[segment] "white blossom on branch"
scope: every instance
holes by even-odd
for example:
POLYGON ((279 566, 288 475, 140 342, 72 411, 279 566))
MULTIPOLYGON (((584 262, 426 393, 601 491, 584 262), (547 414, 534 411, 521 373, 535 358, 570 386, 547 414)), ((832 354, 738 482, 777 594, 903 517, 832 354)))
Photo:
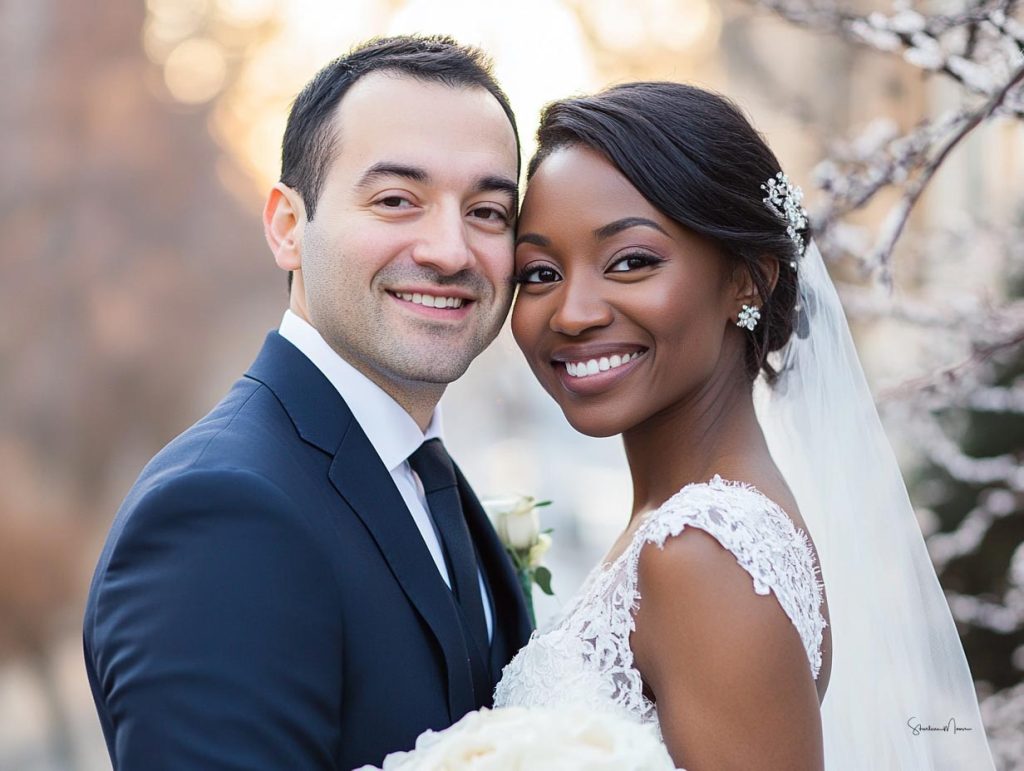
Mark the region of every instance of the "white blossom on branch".
MULTIPOLYGON (((768 9, 794 24, 823 32, 833 33, 852 43, 887 54, 901 56, 904 61, 927 72, 941 73, 959 82, 972 93, 988 96, 994 92, 999 73, 1007 74, 1024 62, 1024 25, 1006 11, 1014 5, 1003 0, 965 5, 964 10, 954 14, 925 14, 906 4, 897 4, 890 15, 879 12, 858 14, 829 1, 817 2, 802 2, 798 0, 753 0, 755 5, 768 9)), ((1017 117, 1024 116, 1015 96, 1009 100, 1017 117)))

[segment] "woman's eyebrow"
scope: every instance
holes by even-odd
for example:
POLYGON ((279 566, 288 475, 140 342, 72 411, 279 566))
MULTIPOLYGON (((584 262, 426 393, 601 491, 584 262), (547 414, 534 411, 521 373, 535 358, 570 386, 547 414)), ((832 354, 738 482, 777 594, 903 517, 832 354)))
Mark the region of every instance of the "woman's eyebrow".
POLYGON ((594 230, 594 234, 600 241, 611 237, 625 230, 635 227, 646 227, 651 228, 667 236, 670 235, 660 225, 652 220, 641 217, 626 217, 612 222, 594 230))
POLYGON ((521 244, 530 244, 542 247, 546 247, 550 246, 551 242, 549 238, 533 233, 526 233, 521 235, 516 239, 515 246, 519 246, 521 244))

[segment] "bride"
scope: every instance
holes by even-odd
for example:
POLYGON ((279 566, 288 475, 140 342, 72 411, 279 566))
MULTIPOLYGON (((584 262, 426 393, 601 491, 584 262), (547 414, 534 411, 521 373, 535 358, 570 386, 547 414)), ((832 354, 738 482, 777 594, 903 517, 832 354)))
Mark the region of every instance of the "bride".
POLYGON ((799 189, 791 186, 770 149, 731 102, 700 89, 671 83, 633 83, 551 105, 543 114, 518 230, 515 261, 520 288, 512 319, 512 331, 536 376, 576 429, 591 436, 622 435, 633 480, 633 509, 621 535, 552 625, 537 632, 504 671, 495 693, 495 707, 587 704, 656 725, 675 763, 688 769, 985 769, 992 765, 966 660, 860 369, 835 292, 808 229, 799 189))

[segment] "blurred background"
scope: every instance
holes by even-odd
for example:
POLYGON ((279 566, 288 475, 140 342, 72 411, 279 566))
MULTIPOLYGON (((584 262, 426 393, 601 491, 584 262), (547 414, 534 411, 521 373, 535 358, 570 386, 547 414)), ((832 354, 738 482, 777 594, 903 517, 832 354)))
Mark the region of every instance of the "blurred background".
MULTIPOLYGON (((170 0, 89 4, 65 0, 0 0, 0 70, 7 74, 0 109, 0 615, 0 769, 109 769, 82 662, 80 621, 91 572, 118 504, 149 457, 208 410, 247 366, 287 305, 284 279, 263 241, 259 212, 279 169, 279 146, 290 101, 315 70, 365 37, 400 32, 445 32, 487 49, 514 104, 529 155, 538 108, 555 98, 637 78, 687 81, 723 92, 741 104, 800 185, 850 317, 887 428, 900 456, 922 527, 964 642, 999 769, 1024 768, 1024 273, 1024 26, 1018 3, 950 0, 920 4, 682 0, 521 0, 516 3, 407 0, 170 0)), ((555 501, 543 514, 556 539, 549 557, 557 597, 537 599, 541 620, 557 611, 625 524, 632 500, 620 443, 576 436, 533 380, 506 330, 445 398, 448 443, 481 494, 527 493, 555 501)))

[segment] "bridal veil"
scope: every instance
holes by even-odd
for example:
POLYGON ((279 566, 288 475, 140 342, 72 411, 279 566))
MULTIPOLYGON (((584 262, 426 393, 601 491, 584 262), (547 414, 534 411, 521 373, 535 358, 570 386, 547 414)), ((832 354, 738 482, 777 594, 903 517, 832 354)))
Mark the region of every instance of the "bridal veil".
POLYGON ((818 551, 831 617, 833 653, 831 681, 822 705, 826 769, 993 769, 992 761, 969 668, 951 614, 931 562, 902 477, 873 402, 840 303, 817 246, 811 240, 799 264, 800 291, 797 330, 777 356, 778 380, 770 387, 760 378, 754 387, 758 415, 774 459, 790 485, 818 551))

